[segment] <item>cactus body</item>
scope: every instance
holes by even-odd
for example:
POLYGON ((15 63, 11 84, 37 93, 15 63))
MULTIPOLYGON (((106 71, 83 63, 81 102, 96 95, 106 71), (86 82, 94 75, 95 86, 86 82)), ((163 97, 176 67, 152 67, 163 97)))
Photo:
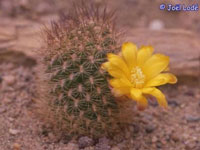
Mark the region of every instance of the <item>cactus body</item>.
POLYGON ((46 86, 46 90, 40 92, 47 103, 46 109, 48 108, 56 126, 56 128, 63 128, 67 135, 74 136, 84 135, 93 136, 100 136, 107 133, 112 133, 116 130, 118 123, 117 117, 119 113, 119 108, 112 94, 107 80, 108 74, 101 69, 101 65, 106 61, 106 53, 113 52, 118 50, 116 39, 117 38, 111 22, 112 16, 104 11, 101 16, 98 11, 90 10, 91 7, 81 6, 82 7, 75 7, 73 16, 64 17, 59 23, 53 23, 51 28, 46 30, 46 36, 47 48, 43 54, 44 73, 41 76, 43 82, 46 86))

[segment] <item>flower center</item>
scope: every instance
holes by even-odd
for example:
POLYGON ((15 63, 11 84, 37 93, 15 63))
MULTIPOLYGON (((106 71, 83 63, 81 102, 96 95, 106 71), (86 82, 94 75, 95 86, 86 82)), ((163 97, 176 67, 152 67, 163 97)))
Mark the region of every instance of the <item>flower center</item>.
POLYGON ((142 88, 145 81, 145 75, 143 73, 141 68, 137 66, 135 67, 131 70, 131 83, 134 84, 135 87, 138 88, 142 88))

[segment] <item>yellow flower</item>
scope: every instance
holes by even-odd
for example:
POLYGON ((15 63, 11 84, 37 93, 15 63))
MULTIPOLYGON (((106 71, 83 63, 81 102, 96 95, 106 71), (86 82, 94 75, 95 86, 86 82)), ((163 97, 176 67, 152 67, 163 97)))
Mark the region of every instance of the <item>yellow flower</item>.
POLYGON ((169 57, 162 54, 152 54, 154 50, 151 46, 144 46, 139 49, 137 49, 136 45, 130 42, 128 42, 123 44, 122 48, 122 52, 118 55, 110 53, 107 55, 108 61, 103 64, 102 68, 108 71, 108 72, 113 78, 109 80, 109 82, 113 89, 115 95, 120 96, 124 95, 136 101, 138 105, 138 109, 143 110, 148 106, 148 102, 145 96, 150 95, 154 96, 157 100, 160 106, 167 108, 167 102, 164 94, 158 89, 155 87, 168 83, 173 84, 177 82, 177 78, 171 73, 166 73, 168 69, 169 61, 169 57), (161 73, 164 71, 165 73, 161 73))

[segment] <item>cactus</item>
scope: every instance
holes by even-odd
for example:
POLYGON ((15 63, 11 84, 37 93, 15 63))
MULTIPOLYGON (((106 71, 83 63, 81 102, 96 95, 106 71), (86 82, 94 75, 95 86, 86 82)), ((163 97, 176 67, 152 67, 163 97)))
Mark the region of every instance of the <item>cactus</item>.
POLYGON ((111 52, 113 53, 118 52, 119 48, 117 40, 118 38, 117 33, 114 27, 113 16, 114 13, 109 12, 105 9, 101 9, 93 5, 88 5, 82 2, 80 5, 74 5, 73 10, 69 13, 72 15, 63 15, 59 22, 53 22, 51 27, 45 29, 45 41, 47 44, 47 48, 41 53, 43 66, 41 70, 40 80, 39 82, 40 86, 39 90, 40 100, 43 101, 43 106, 40 102, 40 109, 55 125, 55 129, 60 129, 63 134, 71 135, 71 137, 83 135, 97 137, 114 133, 119 129, 119 108, 114 97, 113 96, 107 80, 109 75, 101 69, 101 65, 107 60, 106 54, 111 52))

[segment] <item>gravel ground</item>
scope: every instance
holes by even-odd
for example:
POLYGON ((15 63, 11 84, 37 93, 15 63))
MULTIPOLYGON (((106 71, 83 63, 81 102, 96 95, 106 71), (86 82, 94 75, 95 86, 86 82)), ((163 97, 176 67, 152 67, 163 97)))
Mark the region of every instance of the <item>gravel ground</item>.
MULTIPOLYGON (((158 107, 154 100, 151 102, 149 108, 143 112, 139 112, 135 107, 135 113, 133 116, 135 121, 130 125, 131 131, 126 133, 126 137, 116 136, 111 139, 104 137, 98 140, 94 140, 87 137, 82 137, 76 141, 67 142, 63 140, 55 140, 57 139, 54 134, 49 131, 48 132, 43 128, 43 124, 36 116, 34 112, 34 81, 35 75, 34 66, 30 66, 16 65, 10 62, 0 63, 0 144, 0 150, 46 150, 106 150, 181 150, 199 150, 200 148, 200 94, 198 84, 194 85, 187 85, 183 83, 173 87, 169 86, 162 87, 164 88, 170 107, 168 110, 164 110, 158 107)), ((26 58, 27 62, 31 60, 26 58)))

